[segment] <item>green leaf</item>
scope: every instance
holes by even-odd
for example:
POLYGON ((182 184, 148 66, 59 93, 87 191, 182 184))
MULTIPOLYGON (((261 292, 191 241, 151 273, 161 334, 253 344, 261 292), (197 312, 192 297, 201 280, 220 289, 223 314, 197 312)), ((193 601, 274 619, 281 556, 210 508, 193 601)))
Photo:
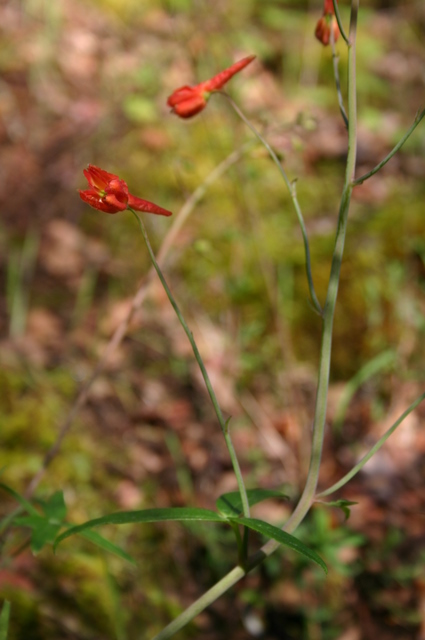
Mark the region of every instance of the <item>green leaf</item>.
POLYGON ((39 516, 39 512, 22 496, 12 489, 6 485, 0 482, 0 487, 14 497, 28 513, 39 516))
POLYGON ((5 600, 3 604, 2 610, 0 614, 0 640, 7 640, 10 612, 10 606, 11 606, 9 601, 5 600))
MULTIPOLYGON (((229 518, 241 515, 243 512, 242 502, 240 494, 238 491, 224 494, 219 497, 216 502, 217 510, 224 516, 229 518)), ((257 488, 247 490, 248 504, 252 506, 270 498, 288 499, 288 497, 280 492, 281 491, 257 488)))
POLYGON ((61 525, 52 523, 45 517, 39 515, 35 516, 27 516, 19 517, 15 519, 16 524, 30 527, 32 530, 31 543, 31 549, 34 554, 38 554, 43 547, 48 543, 52 544, 61 528, 61 525))
POLYGON ((78 534, 82 537, 86 539, 105 551, 115 555, 133 564, 137 564, 135 560, 132 556, 116 545, 110 542, 98 533, 93 531, 88 530, 78 534))
POLYGON ((108 524, 130 524, 154 522, 167 521, 200 521, 221 522, 226 521, 218 514, 210 510, 198 508, 163 508, 161 509, 148 509, 139 511, 119 512, 100 517, 86 522, 80 525, 73 527, 59 536, 55 542, 55 548, 61 541, 70 536, 85 530, 95 527, 108 524))
POLYGON ((320 566, 327 575, 327 566, 319 555, 302 543, 295 537, 268 523, 257 519, 240 517, 232 520, 255 531, 275 540, 308 558, 320 566))
MULTIPOLYGON (((54 543, 58 533, 63 526, 72 527, 66 523, 59 524, 50 522, 48 519, 41 516, 22 516, 15 519, 16 524, 23 526, 27 526, 33 529, 31 541, 31 549, 35 555, 48 543, 54 543)), ((83 531, 80 535, 103 550, 116 555, 134 564, 136 563, 133 557, 119 547, 105 539, 98 533, 91 531, 83 531)))
POLYGON ((343 512, 345 516, 345 521, 346 519, 347 521, 350 516, 350 506, 358 504, 357 502, 342 499, 339 500, 330 502, 319 502, 322 504, 328 507, 335 507, 340 508, 343 512))
POLYGON ((31 538, 31 549, 34 555, 38 554, 41 550, 46 544, 53 544, 54 541, 61 528, 61 524, 53 524, 44 519, 44 522, 40 522, 39 526, 33 530, 31 538))
POLYGON ((62 491, 57 491, 46 501, 40 501, 43 510, 50 522, 61 523, 65 519, 67 511, 62 491))
POLYGON ((19 526, 25 526, 33 529, 38 527, 41 523, 48 522, 47 518, 38 514, 37 515, 25 516, 20 516, 15 518, 14 522, 19 526))

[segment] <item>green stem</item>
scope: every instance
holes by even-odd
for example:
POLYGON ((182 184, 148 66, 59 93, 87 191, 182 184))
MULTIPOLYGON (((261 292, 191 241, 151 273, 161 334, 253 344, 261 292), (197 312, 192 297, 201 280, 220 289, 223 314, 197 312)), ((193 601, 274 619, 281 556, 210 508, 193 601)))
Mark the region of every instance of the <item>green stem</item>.
MULTIPOLYGON (((167 640, 173 636, 204 610, 268 557, 280 546, 276 541, 271 540, 258 551, 249 558, 244 567, 240 566, 235 567, 225 576, 184 611, 168 625, 155 636, 152 640, 167 640)), ((288 521, 283 530, 289 533, 293 532, 297 525, 288 521)))
POLYGON ((150 243, 144 223, 134 210, 129 207, 128 209, 132 212, 138 222, 144 238, 152 263, 170 302, 188 338, 191 345, 197 362, 200 369, 211 400, 214 408, 227 445, 235 474, 237 479, 238 486, 242 501, 244 517, 249 517, 249 504, 243 479, 240 467, 228 430, 228 423, 230 419, 225 421, 203 361, 198 349, 192 333, 188 327, 176 302, 170 290, 156 259, 150 243))
POLYGON ((342 478, 336 483, 326 490, 316 495, 316 499, 327 496, 333 493, 342 487, 358 473, 365 465, 368 461, 383 445, 389 437, 412 411, 425 399, 425 392, 414 401, 398 419, 385 433, 362 459, 342 478))
MULTIPOLYGON (((244 567, 245 565, 247 556, 244 547, 244 545, 238 524, 230 521, 230 525, 235 535, 237 543, 238 553, 239 566, 244 567)), ((246 531, 248 527, 244 527, 244 534, 246 531)))
POLYGON ((152 640, 167 640, 183 628, 200 613, 238 582, 240 579, 246 575, 246 571, 242 567, 237 566, 211 588, 196 601, 192 604, 168 625, 157 634, 152 640))
POLYGON ((415 121, 403 137, 386 157, 373 169, 367 173, 353 181, 353 187, 361 184, 380 170, 395 154, 404 144, 424 117, 425 115, 425 109, 424 109, 416 115, 415 121))
MULTIPOLYGON (((347 45, 349 46, 350 44, 349 40, 346 35, 343 27, 338 5, 337 0, 333 0, 334 9, 335 11, 335 15, 338 25, 341 34, 347 45)), ((351 37, 351 32, 350 35, 351 37)))
POLYGON ((331 28, 330 34, 332 51, 333 65, 334 76, 338 99, 339 108, 346 127, 348 130, 348 117, 345 110, 341 88, 338 62, 339 64, 339 57, 336 52, 334 32, 331 28))
POLYGON ((266 140, 259 132, 227 93, 223 92, 218 92, 226 97, 237 114, 254 134, 267 150, 270 156, 275 163, 281 174, 286 185, 293 203, 301 230, 303 238, 306 262, 306 271, 308 283, 312 304, 319 315, 322 315, 322 309, 316 294, 313 281, 311 266, 311 260, 310 251, 306 227, 296 193, 296 185, 295 181, 291 182, 281 164, 275 152, 266 140))
POLYGON ((339 284, 349 209, 352 191, 352 183, 355 171, 356 157, 357 126, 356 83, 356 31, 359 0, 352 0, 352 5, 350 27, 350 42, 348 48, 348 150, 345 180, 340 206, 337 230, 330 277, 323 316, 323 325, 318 384, 313 428, 312 449, 309 470, 304 490, 297 506, 287 524, 298 526, 308 511, 314 499, 319 473, 325 428, 331 355, 333 322, 339 284))

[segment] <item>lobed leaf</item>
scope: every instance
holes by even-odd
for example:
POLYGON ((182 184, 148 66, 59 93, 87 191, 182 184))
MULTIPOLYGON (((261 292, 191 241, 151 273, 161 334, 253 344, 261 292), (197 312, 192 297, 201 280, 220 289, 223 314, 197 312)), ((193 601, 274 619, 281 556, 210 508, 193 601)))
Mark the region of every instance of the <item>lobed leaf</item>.
POLYGON ((51 523, 48 518, 39 515, 35 516, 31 515, 32 516, 24 516, 15 518, 15 523, 19 525, 26 526, 32 529, 31 542, 31 549, 34 554, 38 554, 45 545, 49 543, 53 543, 57 535, 61 528, 61 525, 56 523, 51 523))
POLYGON ((50 521, 61 522, 65 519, 67 512, 67 508, 64 500, 63 491, 56 491, 47 501, 40 502, 41 505, 44 512, 50 521))

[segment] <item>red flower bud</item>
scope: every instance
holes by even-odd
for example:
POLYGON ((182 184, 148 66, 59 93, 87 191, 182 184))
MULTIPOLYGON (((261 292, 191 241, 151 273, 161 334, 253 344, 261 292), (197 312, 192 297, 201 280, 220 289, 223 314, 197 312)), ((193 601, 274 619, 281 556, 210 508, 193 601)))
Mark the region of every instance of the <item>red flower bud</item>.
POLYGON ((192 87, 188 86, 181 87, 173 92, 168 98, 167 103, 175 114, 182 118, 189 118, 195 115, 204 109, 211 92, 218 91, 238 72, 249 64, 257 56, 249 56, 237 62, 227 69, 221 72, 209 80, 206 81, 192 87))
POLYGON ((319 20, 316 26, 315 32, 315 36, 325 47, 330 43, 331 35, 331 29, 333 30, 334 40, 336 42, 340 34, 338 24, 333 16, 323 15, 319 20))
POLYGON ((206 104, 207 104, 208 94, 204 95, 200 84, 196 87, 185 86, 178 89, 168 98, 167 104, 172 107, 172 111, 182 118, 188 118, 195 115, 205 108, 206 104))
POLYGON ((335 13, 334 7, 333 0, 325 0, 324 3, 324 7, 323 14, 326 15, 334 15, 335 13))
POLYGON ((336 42, 340 34, 338 23, 334 17, 335 13, 333 0, 324 0, 324 5, 322 18, 318 22, 316 26, 315 33, 316 38, 325 46, 329 44, 331 37, 331 29, 332 29, 335 43, 336 42))
POLYGON ((130 207, 138 211, 142 211, 159 215, 170 216, 171 212, 160 207, 150 202, 136 197, 129 193, 127 184, 117 176, 93 165, 89 165, 83 172, 89 184, 90 188, 86 190, 79 190, 80 198, 92 207, 99 210, 112 214, 125 210, 130 207))

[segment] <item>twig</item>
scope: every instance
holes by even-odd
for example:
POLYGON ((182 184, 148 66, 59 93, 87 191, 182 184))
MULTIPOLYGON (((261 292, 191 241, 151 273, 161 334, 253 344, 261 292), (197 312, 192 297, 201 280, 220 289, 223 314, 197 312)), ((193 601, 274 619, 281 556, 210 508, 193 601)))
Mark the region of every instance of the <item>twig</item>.
POLYGON ((357 186, 361 184, 380 170, 395 154, 404 144, 425 116, 425 108, 416 115, 414 122, 406 133, 387 156, 373 169, 367 173, 353 181, 353 186, 357 186))
POLYGON ((159 278, 168 298, 189 341, 193 350, 195 358, 202 374, 206 387, 212 403, 228 449, 234 471, 237 481, 243 508, 244 517, 250 518, 250 510, 246 490, 237 456, 229 432, 229 426, 230 418, 225 420, 213 388, 207 371, 193 335, 187 324, 173 295, 158 264, 151 246, 143 220, 138 215, 130 206, 129 209, 133 214, 137 220, 152 262, 152 264, 159 278))
POLYGON ((316 495, 316 498, 327 496, 341 488, 359 472, 376 452, 380 449, 389 437, 412 411, 425 399, 425 393, 417 398, 385 433, 362 459, 342 478, 336 483, 324 491, 323 491, 316 495))
POLYGON ((313 306, 317 313, 321 316, 323 312, 315 291, 311 268, 311 259, 308 238, 304 220, 297 197, 296 188, 296 181, 290 181, 281 163, 272 147, 259 132, 227 93, 223 92, 217 92, 226 97, 238 115, 264 146, 275 163, 281 174, 286 185, 293 203, 301 230, 303 238, 306 263, 306 272, 311 299, 313 306))
POLYGON ((336 52, 335 41, 335 37, 333 29, 330 30, 330 35, 332 51, 333 64, 334 76, 338 99, 339 108, 346 127, 348 130, 348 118, 345 110, 341 88, 339 72, 339 57, 336 52))
POLYGON ((335 11, 335 15, 338 25, 341 34, 347 45, 351 44, 350 43, 349 39, 347 36, 343 27, 338 5, 337 0, 333 0, 334 9, 335 11))

